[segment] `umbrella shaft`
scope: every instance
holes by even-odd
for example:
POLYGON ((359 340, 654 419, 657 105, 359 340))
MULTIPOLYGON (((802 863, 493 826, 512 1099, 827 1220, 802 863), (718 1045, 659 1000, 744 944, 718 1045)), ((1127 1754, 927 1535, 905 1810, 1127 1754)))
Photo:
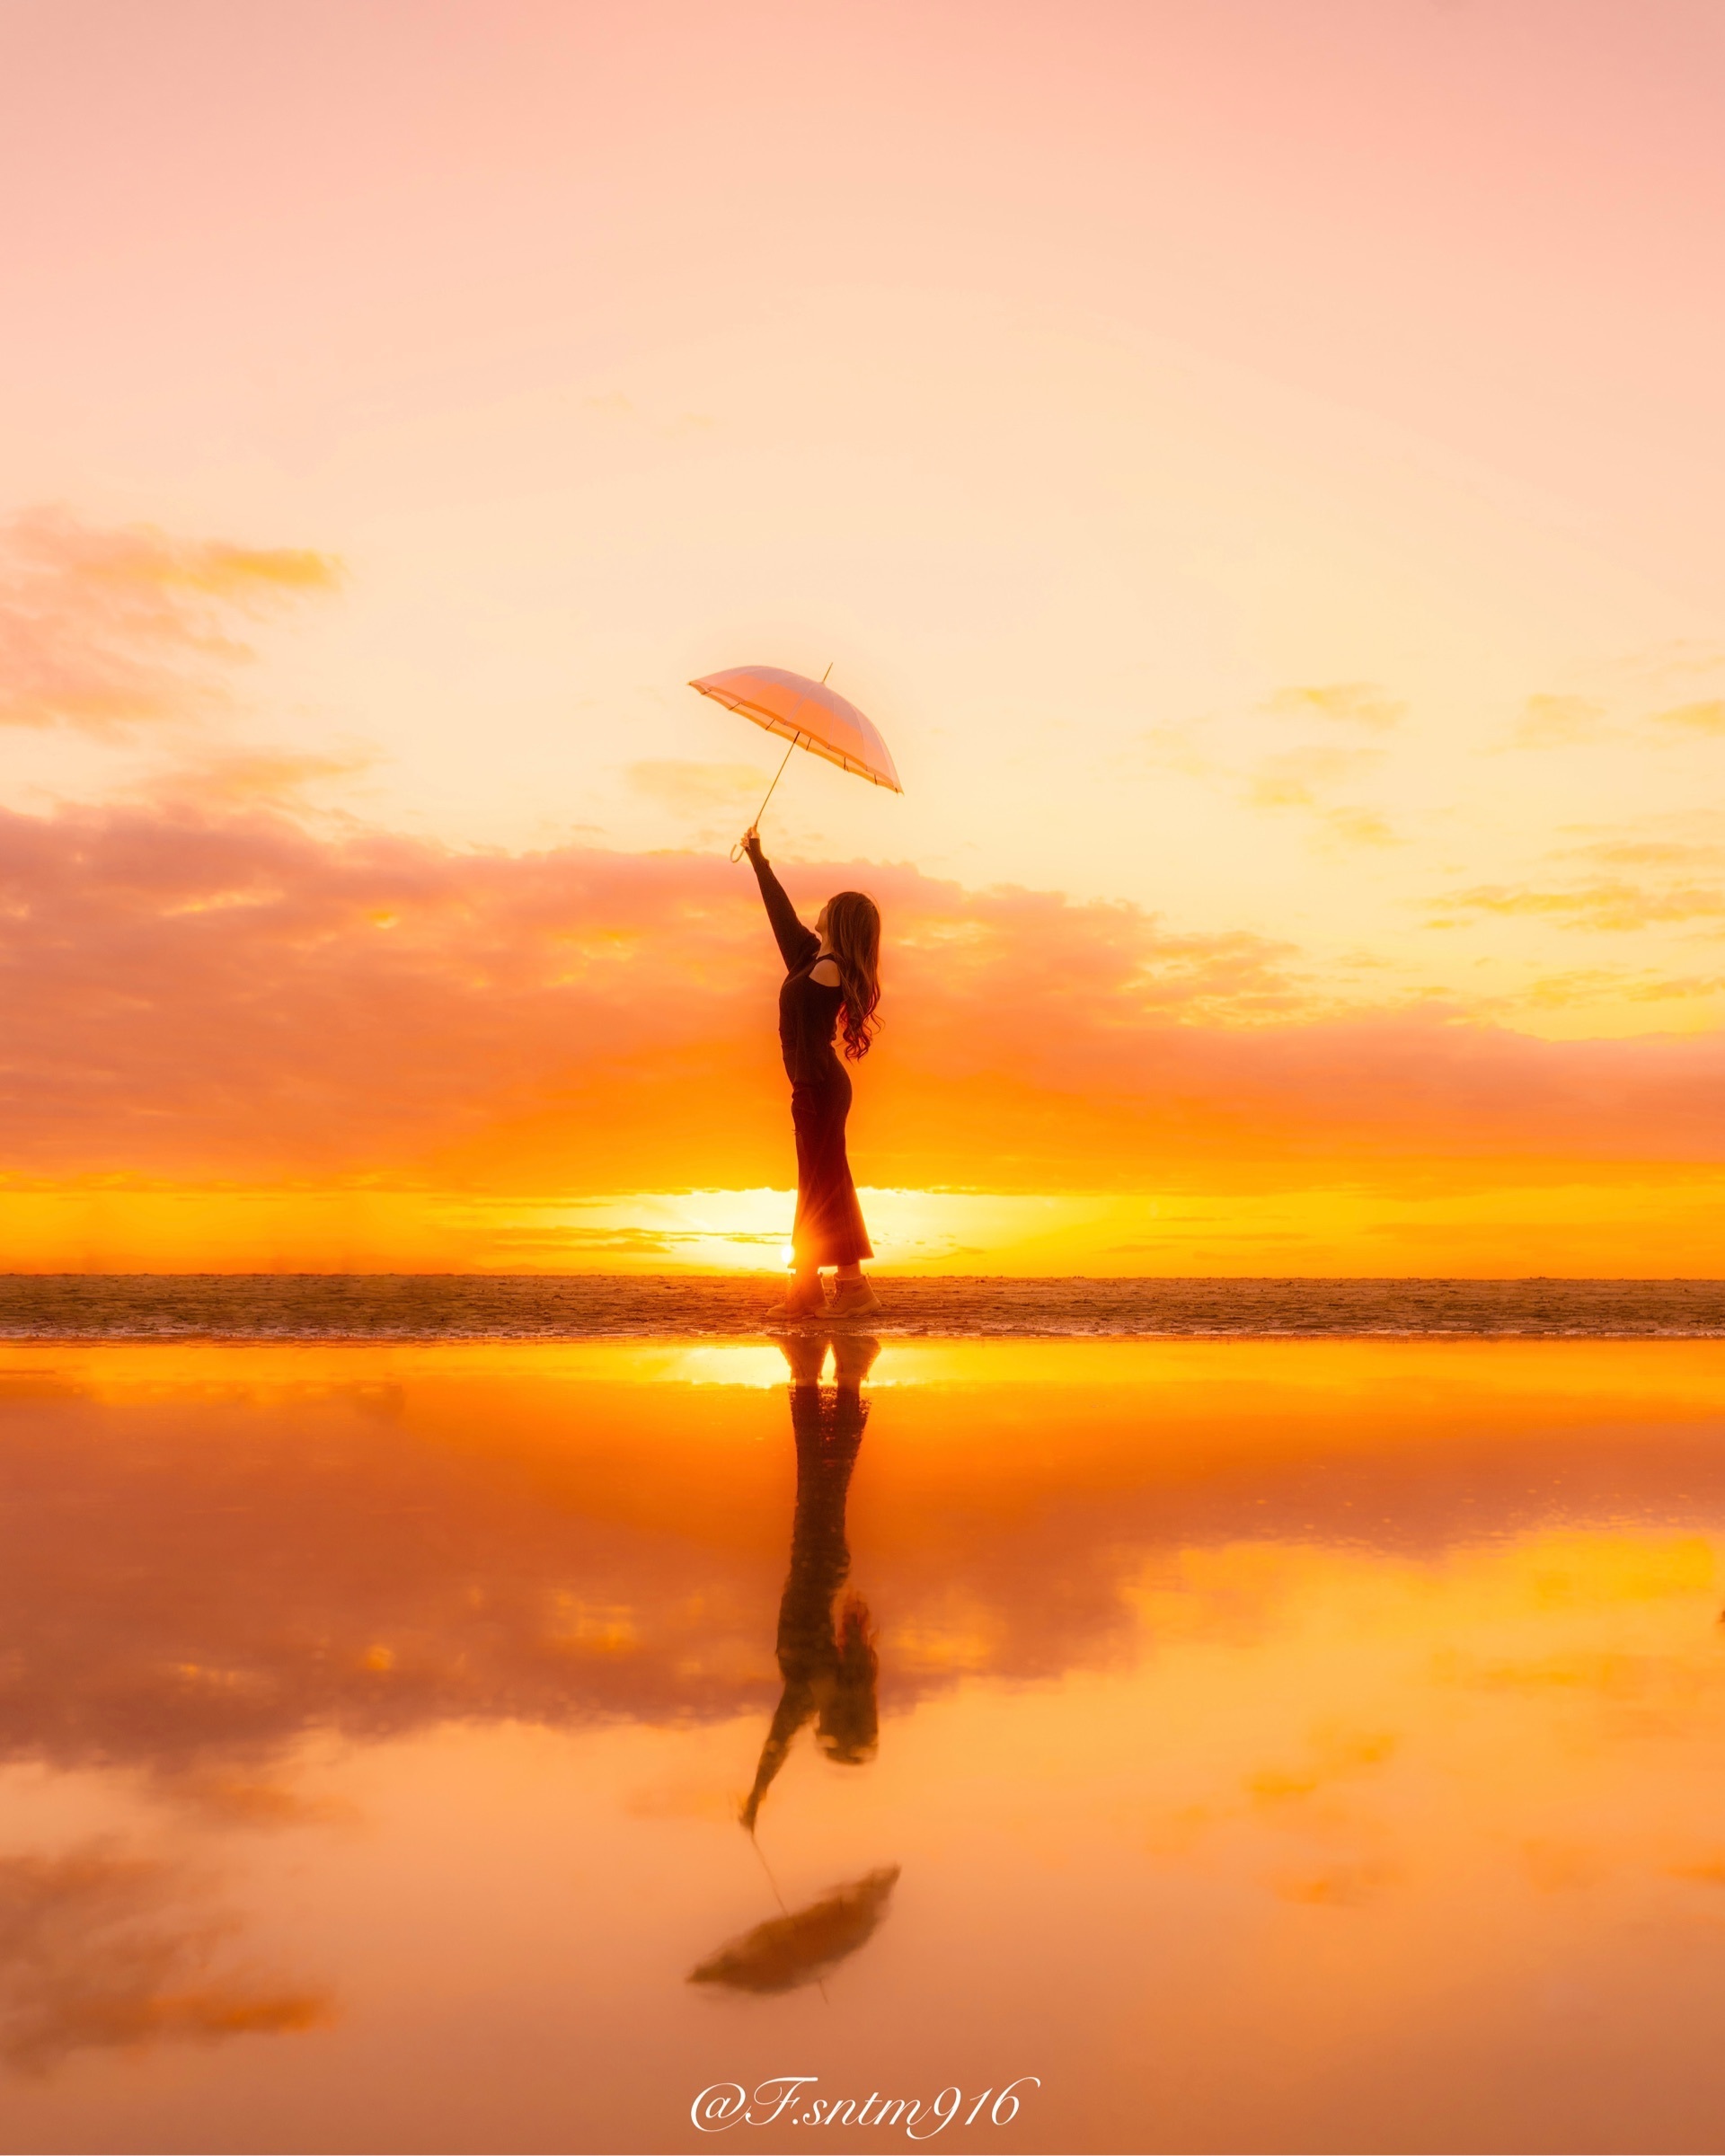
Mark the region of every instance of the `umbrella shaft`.
POLYGON ((758 825, 760 818, 769 802, 792 754, 798 744, 797 738, 793 736, 785 755, 762 803, 754 824, 758 825))
MULTIPOLYGON (((784 756, 762 803, 752 827, 756 828, 781 776, 790 759, 791 755, 798 745, 800 737, 793 735, 784 756)), ((741 858, 743 848, 739 844, 731 849, 730 858, 734 862, 741 858)))

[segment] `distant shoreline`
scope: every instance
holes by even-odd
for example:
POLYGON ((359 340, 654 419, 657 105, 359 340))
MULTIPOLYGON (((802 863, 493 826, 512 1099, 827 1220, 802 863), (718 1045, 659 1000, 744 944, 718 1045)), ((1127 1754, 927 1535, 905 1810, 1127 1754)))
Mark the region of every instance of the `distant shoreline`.
MULTIPOLYGON (((885 1337, 1249 1339, 1725 1339, 1725 1279, 1192 1277, 876 1277, 884 1308, 869 1330, 885 1337)), ((0 1274, 0 1340, 21 1341, 565 1340, 764 1337, 764 1312, 782 1287, 782 1275, 263 1274, 0 1274)))

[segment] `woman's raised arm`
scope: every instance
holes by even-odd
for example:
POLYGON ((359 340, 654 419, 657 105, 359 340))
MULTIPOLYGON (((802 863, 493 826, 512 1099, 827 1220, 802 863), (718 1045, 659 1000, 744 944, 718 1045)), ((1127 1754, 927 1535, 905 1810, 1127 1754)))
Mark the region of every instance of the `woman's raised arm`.
POLYGON ((752 828, 743 839, 748 855, 756 875, 766 912, 787 970, 793 971, 803 965, 818 947, 818 936, 801 922, 783 888, 762 853, 757 831, 752 828))

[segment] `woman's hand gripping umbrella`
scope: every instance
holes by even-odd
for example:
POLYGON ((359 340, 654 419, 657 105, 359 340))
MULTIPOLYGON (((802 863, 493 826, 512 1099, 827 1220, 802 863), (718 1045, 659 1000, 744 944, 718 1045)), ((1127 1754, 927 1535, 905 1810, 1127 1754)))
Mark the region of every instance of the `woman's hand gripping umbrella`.
MULTIPOLYGON (((689 685, 790 743, 751 829, 756 830, 792 751, 799 747, 878 785, 903 793, 888 746, 871 720, 823 680, 818 683, 783 669, 756 666, 738 668, 694 680, 689 685)), ((731 860, 739 860, 744 850, 741 844, 732 849, 731 860)))

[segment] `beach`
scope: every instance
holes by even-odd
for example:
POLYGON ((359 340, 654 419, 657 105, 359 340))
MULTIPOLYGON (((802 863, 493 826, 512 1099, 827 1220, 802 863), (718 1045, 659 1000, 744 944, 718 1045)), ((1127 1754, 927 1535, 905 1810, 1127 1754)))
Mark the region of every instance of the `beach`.
MULTIPOLYGON (((1693 1339, 1725 1337, 1725 1282, 1708 1278, 1455 1278, 887 1277, 879 1278, 883 1305, 867 1322, 880 1338, 1189 1338, 1693 1339)), ((275 1273, 0 1274, 0 1340, 509 1340, 760 1337, 783 1280, 771 1274, 562 1275, 275 1273)))
POLYGON ((0 1480, 8 1523, 0 1825, 8 1950, 0 1975, 4 2147, 659 2150, 706 2145, 695 2108, 751 2099, 722 2129, 745 2146, 898 2148, 910 2137, 1006 2149, 1716 2146, 1725 1854, 1713 1794, 1725 1750, 1725 1343, 1703 1339, 884 1339, 792 1399, 785 1349, 758 1336, 556 1340, 11 1340, 0 1373, 0 1480), (875 1734, 844 1757, 800 1727, 747 1834, 738 1820, 783 1688, 793 1532, 865 1609, 878 1665, 875 1734), (815 1909, 790 1945, 760 1933, 815 1909))

